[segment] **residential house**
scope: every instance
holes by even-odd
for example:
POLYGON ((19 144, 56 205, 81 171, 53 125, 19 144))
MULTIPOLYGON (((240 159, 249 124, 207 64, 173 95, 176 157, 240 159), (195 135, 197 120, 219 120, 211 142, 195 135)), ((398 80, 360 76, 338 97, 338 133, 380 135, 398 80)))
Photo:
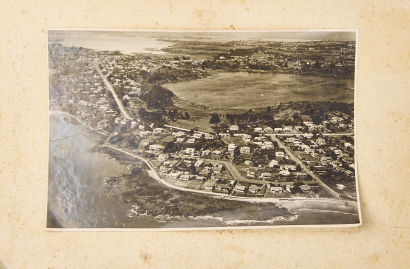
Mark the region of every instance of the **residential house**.
POLYGON ((192 155, 194 154, 195 150, 195 148, 187 148, 184 150, 185 154, 192 155))
POLYGON ((168 176, 173 179, 178 179, 179 178, 181 173, 177 172, 173 172, 175 173, 169 173, 168 176))
POLYGON ((276 157, 282 157, 282 159, 285 155, 285 153, 281 151, 276 151, 275 154, 276 157))
POLYGON ((302 191, 303 192, 309 192, 311 190, 310 186, 309 186, 305 184, 306 185, 301 185, 300 188, 302 191))
POLYGON ((279 186, 271 186, 270 189, 272 193, 281 193, 283 192, 283 188, 279 186))
POLYGON ((182 175, 181 175, 179 179, 182 181, 188 181, 192 179, 193 177, 193 175, 188 174, 184 174, 182 175))
POLYGON ((240 185, 236 185, 234 189, 234 191, 240 193, 244 193, 246 190, 246 186, 240 185))
POLYGON ((279 175, 284 176, 289 176, 290 174, 291 173, 287 170, 281 170, 279 173, 279 175))
POLYGON ((344 190, 346 187, 342 184, 336 184, 336 188, 340 190, 344 190))
POLYGON ((214 164, 213 169, 214 173, 221 173, 223 170, 224 166, 221 164, 214 164))
POLYGON ((256 177, 256 173, 253 171, 247 171, 247 177, 250 178, 255 178, 256 177))
POLYGON ((155 134, 163 133, 165 130, 164 128, 156 128, 153 130, 155 134))
POLYGON ((271 160, 271 161, 268 166, 272 168, 279 165, 279 162, 276 160, 271 160))
POLYGON ((163 151, 165 147, 161 145, 154 144, 149 146, 149 150, 155 153, 158 153, 162 151, 162 149, 163 151))
POLYGON ((268 179, 271 179, 271 173, 267 172, 263 172, 263 174, 262 172, 259 178, 262 179, 266 179, 264 180, 268 179))
POLYGON ((237 146, 234 144, 229 144, 228 147, 228 152, 234 152, 234 151, 237 146))
POLYGON ((250 147, 246 146, 244 146, 240 148, 240 153, 243 154, 250 154, 251 150, 250 147))
POLYGON ((254 194, 258 193, 260 190, 260 186, 256 185, 252 184, 254 185, 250 185, 249 188, 249 192, 253 193, 254 194))
POLYGON ((230 131, 239 131, 239 126, 235 125, 232 125, 229 127, 230 131))
POLYGON ((168 154, 159 154, 158 157, 158 161, 164 162, 165 161, 169 158, 168 154))

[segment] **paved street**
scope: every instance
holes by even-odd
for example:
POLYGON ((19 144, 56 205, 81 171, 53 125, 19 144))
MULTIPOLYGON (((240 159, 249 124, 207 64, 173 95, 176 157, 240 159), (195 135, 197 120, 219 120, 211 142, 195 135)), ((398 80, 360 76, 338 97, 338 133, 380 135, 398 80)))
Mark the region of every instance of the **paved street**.
POLYGON ((112 86, 107 79, 106 76, 104 76, 97 63, 94 63, 94 65, 97 71, 103 80, 107 88, 109 89, 113 96, 116 102, 120 109, 123 116, 128 119, 132 119, 129 115, 125 110, 121 101, 118 97, 114 90, 112 86))
POLYGON ((333 197, 338 198, 340 197, 340 195, 325 184, 322 180, 303 164, 303 162, 298 159, 289 148, 282 143, 276 136, 272 136, 271 138, 272 140, 277 142, 280 147, 284 149, 291 159, 301 166, 302 170, 308 174, 315 180, 317 181, 317 183, 327 190, 333 197))

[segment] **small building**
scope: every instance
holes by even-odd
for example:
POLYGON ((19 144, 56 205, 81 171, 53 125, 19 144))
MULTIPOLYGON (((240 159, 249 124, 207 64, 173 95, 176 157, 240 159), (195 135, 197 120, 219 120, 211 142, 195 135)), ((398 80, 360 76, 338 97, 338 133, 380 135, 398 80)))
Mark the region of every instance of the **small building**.
POLYGON ((300 188, 302 191, 303 192, 309 192, 311 190, 310 186, 309 186, 305 184, 306 185, 301 185, 300 188))
POLYGON ((168 176, 173 179, 178 179, 180 175, 180 173, 179 172, 175 172, 173 173, 169 173, 168 176))
POLYGON ((236 147, 236 145, 234 144, 229 144, 228 147, 228 152, 234 152, 234 151, 236 147))
POLYGON ((292 127, 290 126, 286 126, 283 128, 283 132, 291 132, 292 131, 292 127))
POLYGON ((240 153, 243 154, 250 154, 251 150, 250 147, 246 146, 244 146, 240 148, 240 153))
POLYGON ((251 165, 254 163, 250 160, 246 160, 244 163, 246 164, 244 165, 251 165))
POLYGON ((240 185, 236 185, 234 189, 234 191, 240 193, 244 193, 246 190, 246 186, 240 185))
POLYGON ((260 190, 260 186, 256 185, 250 185, 249 188, 249 192, 253 193, 254 194, 258 193, 260 190))
POLYGON ((296 178, 300 180, 306 179, 307 177, 307 173, 299 172, 297 173, 296 174, 296 178))
POLYGON ((215 182, 214 180, 209 180, 205 182, 203 186, 204 188, 204 189, 208 190, 212 190, 214 186, 215 182))
POLYGON ((210 155, 210 150, 203 150, 202 152, 202 156, 206 156, 210 155))
POLYGON ((223 170, 224 166, 221 164, 215 164, 213 167, 214 173, 221 173, 223 170))
POLYGON ((264 142, 264 145, 266 149, 270 149, 274 147, 272 142, 271 141, 268 141, 264 142))
POLYGON ((285 176, 289 176, 290 174, 291 173, 287 170, 281 170, 279 173, 279 175, 285 176))
POLYGON ((222 152, 218 150, 214 150, 212 153, 214 154, 212 155, 219 156, 220 156, 222 152))
POLYGON ((150 144, 151 143, 147 140, 141 140, 140 144, 143 146, 146 146, 150 144))
POLYGON ((285 155, 285 153, 281 151, 276 151, 275 154, 276 157, 282 157, 282 159, 285 155))
POLYGON ((149 150, 155 152, 159 152, 163 150, 164 150, 165 147, 161 145, 153 144, 155 145, 151 145, 149 146, 149 150))
POLYGON ((269 133, 273 132, 273 129, 270 127, 265 127, 264 130, 265 133, 269 133))
POLYGON ((185 151, 185 153, 189 155, 193 155, 195 151, 195 148, 186 148, 185 151))
POLYGON ((271 186, 270 190, 271 190, 272 193, 281 193, 283 192, 283 188, 279 186, 275 187, 277 186, 271 186))
POLYGON ((225 183, 216 183, 214 186, 214 190, 227 193, 230 191, 230 185, 225 183))
POLYGON ((169 158, 168 154, 159 154, 158 157, 158 161, 164 162, 165 161, 169 158))
POLYGON ((230 131, 239 131, 239 126, 235 125, 232 125, 229 127, 230 131))
POLYGON ((279 165, 279 162, 276 160, 271 160, 270 164, 269 162, 269 167, 273 168, 274 167, 279 165))
POLYGON ((262 172, 259 178, 264 179, 270 179, 271 177, 271 173, 267 172, 263 172, 263 174, 262 172))
POLYGON ((191 180, 193 176, 189 174, 185 174, 181 175, 179 179, 182 181, 187 181, 191 180))
POLYGON ((346 188, 343 184, 336 184, 336 188, 340 190, 342 190, 346 188))
POLYGON ((166 130, 163 128, 156 128, 152 131, 154 131, 154 133, 158 134, 161 133, 162 133, 166 130))
POLYGON ((200 159, 196 161, 194 165, 196 167, 201 167, 204 163, 204 161, 200 159))
POLYGON ((172 136, 178 138, 187 136, 186 135, 186 133, 181 131, 177 132, 173 132, 172 135, 172 136))

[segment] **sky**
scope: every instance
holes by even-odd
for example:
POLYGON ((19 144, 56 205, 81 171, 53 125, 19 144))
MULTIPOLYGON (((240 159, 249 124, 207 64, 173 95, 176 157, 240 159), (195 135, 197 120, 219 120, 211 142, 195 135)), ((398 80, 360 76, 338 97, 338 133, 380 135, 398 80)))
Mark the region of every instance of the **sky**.
POLYGON ((152 30, 133 31, 131 30, 121 31, 91 30, 79 30, 49 30, 49 36, 54 37, 75 36, 79 37, 84 36, 105 37, 109 36, 134 37, 159 38, 158 37, 174 39, 194 40, 203 41, 217 41, 224 42, 236 40, 250 40, 273 41, 356 41, 356 32, 354 31, 332 30, 304 31, 240 31, 236 30, 232 31, 174 31, 152 30))

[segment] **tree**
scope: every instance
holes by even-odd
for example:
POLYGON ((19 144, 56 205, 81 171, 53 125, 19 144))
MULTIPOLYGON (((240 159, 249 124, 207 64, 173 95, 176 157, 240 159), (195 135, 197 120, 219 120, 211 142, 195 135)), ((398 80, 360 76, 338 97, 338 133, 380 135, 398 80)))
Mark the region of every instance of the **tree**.
POLYGON ((316 115, 312 117, 312 122, 317 125, 321 123, 321 119, 319 115, 316 115))
POLYGON ((190 136, 194 135, 195 132, 194 129, 190 129, 190 133, 189 131, 190 136))
POLYGON ((171 141, 167 143, 164 149, 164 153, 167 152, 172 152, 173 147, 174 149, 175 143, 172 141, 171 141))
POLYGON ((300 187, 301 185, 305 185, 304 184, 303 182, 296 182, 291 189, 291 193, 294 194, 298 193, 302 193, 302 191, 300 187))
POLYGON ((301 165, 299 164, 296 165, 296 170, 297 172, 301 172, 302 170, 301 165))
POLYGON ((189 173, 191 174, 195 174, 196 172, 196 167, 193 165, 191 165, 188 169, 189 173))
POLYGON ((225 117, 226 117, 226 118, 229 122, 230 124, 234 124, 234 116, 232 114, 228 113, 227 113, 225 117))
POLYGON ((213 113, 212 115, 211 113, 210 124, 216 124, 220 122, 220 119, 218 114, 217 113, 213 113))
POLYGON ((188 121, 190 117, 190 116, 188 112, 185 112, 185 117, 188 121))

